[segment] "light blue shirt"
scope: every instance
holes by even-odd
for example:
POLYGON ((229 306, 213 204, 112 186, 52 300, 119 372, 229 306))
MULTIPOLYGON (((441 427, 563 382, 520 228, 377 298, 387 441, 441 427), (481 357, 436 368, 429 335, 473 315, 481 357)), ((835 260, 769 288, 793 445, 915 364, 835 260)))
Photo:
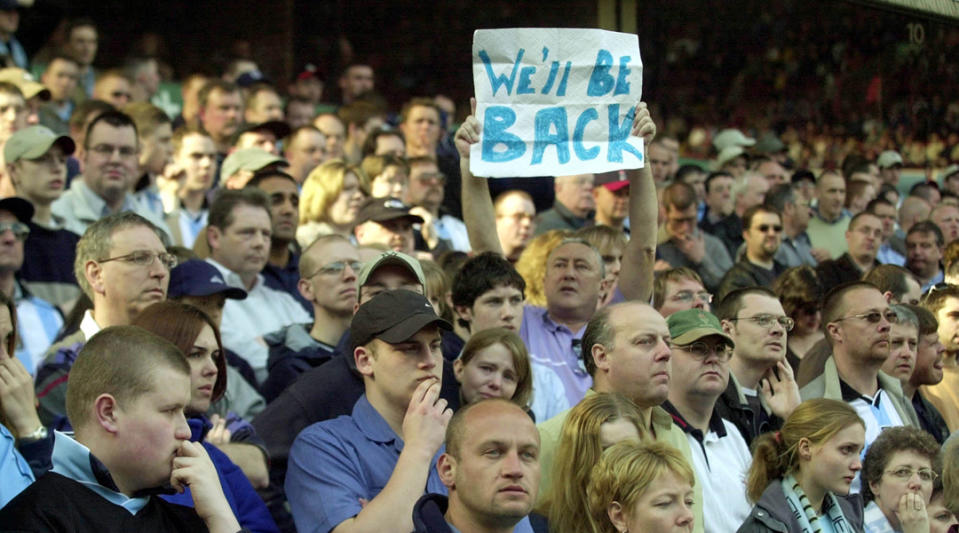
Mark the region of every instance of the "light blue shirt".
POLYGON ((4 507, 8 502, 33 483, 34 477, 28 464, 15 447, 15 440, 13 435, 0 423, 0 508, 4 507))

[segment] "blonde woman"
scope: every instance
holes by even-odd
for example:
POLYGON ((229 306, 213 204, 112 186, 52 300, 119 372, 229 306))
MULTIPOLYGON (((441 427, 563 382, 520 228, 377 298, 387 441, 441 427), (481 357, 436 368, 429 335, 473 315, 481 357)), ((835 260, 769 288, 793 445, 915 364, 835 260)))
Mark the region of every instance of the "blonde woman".
POLYGON ((865 441, 865 425, 854 409, 844 402, 826 399, 813 399, 802 403, 796 408, 778 432, 761 434, 753 443, 753 461, 747 477, 747 498, 756 503, 749 517, 739 529, 739 533, 810 533, 824 531, 863 532, 863 509, 857 496, 847 498, 852 482, 862 468, 860 457, 865 441))
POLYGON ((679 451, 665 443, 649 442, 621 442, 607 449, 592 471, 587 491, 589 504, 589 528, 579 530, 595 533, 690 533, 694 527, 693 505, 695 476, 690 465, 679 451))
POLYGON ((310 172, 303 184, 299 204, 299 225, 296 235, 297 241, 304 250, 320 235, 331 234, 339 234, 351 240, 358 212, 364 200, 369 194, 369 181, 366 175, 359 167, 348 164, 340 159, 334 159, 319 166, 310 172))
POLYGON ((642 418, 634 404, 623 396, 613 393, 591 394, 571 409, 563 426, 561 439, 555 457, 550 485, 546 489, 544 505, 549 520, 551 533, 581 533, 589 530, 589 503, 586 490, 590 480, 590 474, 605 449, 618 442, 627 441, 639 441, 644 435, 642 418))

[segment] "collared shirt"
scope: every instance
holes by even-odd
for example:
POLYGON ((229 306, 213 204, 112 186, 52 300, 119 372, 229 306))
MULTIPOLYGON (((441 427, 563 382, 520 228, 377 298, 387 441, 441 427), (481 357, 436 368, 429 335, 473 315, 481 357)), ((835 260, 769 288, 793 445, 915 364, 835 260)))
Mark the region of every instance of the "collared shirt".
MULTIPOLYGON (((107 215, 112 213, 105 200, 98 195, 85 183, 83 179, 78 177, 71 182, 70 188, 61 195, 51 206, 52 212, 63 219, 66 229, 79 235, 83 234, 88 226, 107 215)), ((144 217, 159 228, 169 236, 169 229, 162 216, 158 218, 152 211, 148 209, 131 194, 127 194, 118 212, 132 211, 144 217)))
POLYGON ((15 37, 11 36, 10 40, 6 42, 0 41, 0 54, 5 55, 13 60, 14 64, 18 67, 25 70, 29 69, 28 57, 25 51, 19 41, 15 37))
MULTIPOLYGON (((93 456, 88 448, 68 435, 57 431, 55 435, 53 454, 52 459, 53 467, 52 471, 74 480, 96 493, 108 501, 125 509, 133 515, 140 511, 149 501, 150 496, 129 497, 118 491, 103 485, 100 478, 104 475, 109 476, 102 464, 93 456), (100 466, 102 470, 99 477, 93 468, 94 465, 100 466)), ((112 485, 112 477, 108 480, 112 485)))
POLYGON ((85 338, 85 340, 88 340, 98 333, 102 329, 94 319, 92 310, 85 311, 79 327, 85 338))
MULTIPOLYGON (((297 529, 301 533, 327 533, 345 520, 355 517, 362 509, 360 498, 371 501, 380 493, 390 479, 404 445, 402 440, 363 395, 355 404, 351 415, 317 423, 304 429, 296 439, 290 450, 285 487, 297 529)), ((409 490, 442 494, 448 494, 436 471, 436 461, 443 450, 442 446, 430 463, 426 487, 405 487, 409 490)))
POLYGON ((781 244, 773 259, 788 268, 806 265, 815 267, 818 263, 811 253, 812 246, 808 234, 804 231, 793 238, 783 233, 781 244))
POLYGON ((692 463, 698 483, 702 484, 703 498, 704 531, 722 533, 734 531, 747 519, 752 507, 745 497, 746 487, 746 475, 752 460, 748 446, 736 426, 714 413, 709 422, 708 430, 705 434, 688 423, 673 405, 667 402, 662 407, 672 415, 674 424, 683 430, 689 442, 692 455, 692 463))
POLYGON ((569 405, 575 405, 581 400, 592 384, 592 379, 586 370, 579 353, 574 352, 574 341, 580 341, 586 326, 574 333, 564 325, 558 324, 549 318, 547 308, 525 305, 520 335, 529 351, 530 359, 544 369, 552 369, 562 382, 569 405))
POLYGON ((863 450, 863 457, 870 444, 876 439, 884 428, 904 425, 902 419, 889 399, 885 390, 880 385, 875 395, 871 397, 861 394, 840 378, 839 384, 842 395, 842 400, 848 403, 854 408, 865 423, 865 446, 863 450))
POLYGON ((211 258, 206 260, 219 270, 227 284, 247 290, 247 299, 240 300, 228 299, 224 305, 221 329, 221 334, 224 346, 245 359, 254 369, 258 380, 265 380, 268 348, 262 336, 295 323, 308 323, 312 321, 310 317, 299 304, 288 293, 267 287, 262 276, 258 274, 252 289, 246 289, 240 276, 211 258))
POLYGON ((188 210, 181 206, 178 211, 177 224, 179 228, 183 247, 192 248, 201 230, 207 226, 209 213, 208 209, 204 208, 196 215, 191 214, 188 210))
POLYGON ((905 266, 905 257, 895 250, 890 243, 886 242, 879 246, 879 249, 877 255, 877 261, 883 264, 892 264, 900 266, 905 266))
POLYGON ((28 464, 16 449, 14 436, 0 423, 0 509, 4 506, 19 493, 34 481, 34 476, 28 464))
POLYGON ((818 214, 818 210, 814 210, 815 214, 810 220, 806 232, 809 237, 810 241, 812 247, 825 249, 829 252, 832 258, 837 258, 847 251, 848 245, 845 239, 845 233, 851 220, 851 215, 844 209, 839 217, 833 221, 828 221, 818 214))
POLYGON ((934 286, 944 281, 944 273, 941 267, 938 271, 929 281, 922 285, 921 292, 924 294, 930 290, 934 286))

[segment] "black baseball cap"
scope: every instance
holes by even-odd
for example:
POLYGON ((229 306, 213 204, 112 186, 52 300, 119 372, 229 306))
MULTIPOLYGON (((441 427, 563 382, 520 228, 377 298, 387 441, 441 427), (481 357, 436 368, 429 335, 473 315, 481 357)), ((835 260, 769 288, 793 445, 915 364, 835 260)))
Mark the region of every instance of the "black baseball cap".
POLYGON ((369 221, 382 222, 403 218, 407 219, 412 223, 423 223, 424 221, 420 216, 410 213, 411 207, 397 198, 387 197, 378 198, 374 197, 366 200, 361 206, 357 216, 357 223, 361 223, 369 221))
POLYGON ((367 344, 375 338, 393 344, 408 340, 425 327, 434 324, 445 330, 452 330, 451 324, 437 315, 428 299, 423 294, 403 289, 381 292, 359 307, 351 322, 350 331, 353 348, 367 344))

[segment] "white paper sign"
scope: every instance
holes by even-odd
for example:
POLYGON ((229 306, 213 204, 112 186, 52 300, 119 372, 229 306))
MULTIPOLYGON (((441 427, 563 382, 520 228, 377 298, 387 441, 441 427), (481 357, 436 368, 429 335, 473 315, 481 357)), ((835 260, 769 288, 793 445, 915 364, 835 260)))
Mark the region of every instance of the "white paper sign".
POLYGON ((522 177, 595 173, 623 169, 641 168, 644 164, 642 139, 630 135, 636 104, 640 101, 642 86, 642 66, 637 35, 590 29, 517 28, 475 31, 472 50, 474 87, 477 103, 476 116, 481 125, 480 141, 471 147, 470 169, 473 175, 487 177, 522 177))

